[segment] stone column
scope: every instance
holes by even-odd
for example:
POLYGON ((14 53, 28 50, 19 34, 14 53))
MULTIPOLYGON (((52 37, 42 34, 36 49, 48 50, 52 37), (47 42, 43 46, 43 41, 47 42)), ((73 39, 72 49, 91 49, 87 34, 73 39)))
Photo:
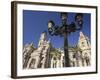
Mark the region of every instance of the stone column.
POLYGON ((57 66, 56 64, 57 68, 60 67, 60 61, 61 60, 57 59, 57 66))
POLYGON ((32 60, 32 58, 29 59, 29 60, 26 68, 29 69, 30 68, 30 64, 32 60))
POLYGON ((41 68, 45 68, 46 60, 46 55, 47 51, 45 49, 42 54, 42 58, 41 63, 42 63, 41 68))
POLYGON ((51 68, 53 68, 53 58, 51 58, 51 68))
POLYGON ((77 65, 76 58, 73 58, 73 63, 76 68, 77 65))
POLYGON ((80 57, 79 62, 79 67, 83 66, 82 65, 82 59, 80 57))
POLYGON ((40 61, 40 57, 38 56, 36 56, 35 61, 34 68, 38 68, 39 63, 40 61))
POLYGON ((65 67, 63 65, 64 57, 63 59, 64 55, 61 54, 61 61, 60 59, 61 63, 61 67, 65 67))

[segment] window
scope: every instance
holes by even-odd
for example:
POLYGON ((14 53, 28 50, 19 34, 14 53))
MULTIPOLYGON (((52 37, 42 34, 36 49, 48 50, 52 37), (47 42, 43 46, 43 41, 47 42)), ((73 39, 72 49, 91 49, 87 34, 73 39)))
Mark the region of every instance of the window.
POLYGON ((85 46, 84 42, 81 42, 82 47, 86 47, 85 46))
POLYGON ((32 68, 34 68, 35 62, 37 60, 33 59, 32 59, 29 67, 32 68))
POLYGON ((81 43, 84 44, 84 42, 81 43))

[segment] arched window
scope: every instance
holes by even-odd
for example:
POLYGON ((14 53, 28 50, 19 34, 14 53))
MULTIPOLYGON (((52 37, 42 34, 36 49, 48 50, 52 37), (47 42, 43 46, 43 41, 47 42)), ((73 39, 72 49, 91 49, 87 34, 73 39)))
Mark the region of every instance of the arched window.
POLYGON ((83 42, 81 42, 83 48, 84 46, 85 48, 85 43, 83 42))
POLYGON ((36 60, 34 59, 32 59, 30 64, 29 67, 30 68, 32 68, 33 70, 35 63, 36 60))
POLYGON ((90 64, 90 60, 88 54, 89 53, 85 53, 85 56, 84 54, 86 65, 89 66, 90 64))

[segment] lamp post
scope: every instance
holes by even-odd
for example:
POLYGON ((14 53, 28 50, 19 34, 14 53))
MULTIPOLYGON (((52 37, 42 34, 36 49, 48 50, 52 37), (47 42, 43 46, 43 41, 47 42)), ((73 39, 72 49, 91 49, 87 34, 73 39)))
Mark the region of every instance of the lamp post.
POLYGON ((64 63, 65 68, 66 67, 70 67, 69 55, 68 50, 68 35, 72 32, 76 32, 74 31, 81 30, 82 29, 83 19, 82 21, 83 15, 82 13, 77 13, 74 18, 76 20, 70 24, 67 23, 68 13, 64 12, 63 12, 59 14, 61 14, 61 19, 62 23, 61 26, 55 26, 55 24, 51 19, 48 23, 48 31, 51 36, 55 36, 53 35, 57 36, 60 35, 58 36, 63 36, 64 38, 64 58, 65 56, 64 63))

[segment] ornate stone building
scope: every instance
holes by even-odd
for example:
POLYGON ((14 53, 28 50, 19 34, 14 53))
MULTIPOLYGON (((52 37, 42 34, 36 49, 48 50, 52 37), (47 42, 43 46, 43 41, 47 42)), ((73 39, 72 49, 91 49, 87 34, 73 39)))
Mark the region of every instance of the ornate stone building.
POLYGON ((48 68, 49 67, 49 63, 47 62, 49 62, 49 58, 50 46, 50 41, 47 41, 46 38, 46 34, 47 33, 43 32, 40 37, 39 43, 38 44, 38 48, 33 48, 33 44, 30 44, 26 47, 25 45, 23 57, 24 61, 23 60, 24 65, 23 63, 23 68, 29 68, 27 69, 32 68, 30 69, 39 68, 48 68), (25 51, 26 49, 26 53, 25 51))
MULTIPOLYGON (((69 52, 70 66, 73 67, 89 66, 91 65, 91 47, 90 42, 88 38, 89 37, 86 37, 81 31, 80 33, 78 43, 76 46, 72 47, 71 47, 67 50, 69 50, 69 52)), ((53 56, 51 59, 51 67, 64 67, 64 50, 62 49, 57 49, 59 52, 57 53, 60 55, 57 56, 53 56), (60 52, 60 54, 59 53, 60 52)))
MULTIPOLYGON (((38 46, 39 47, 35 48, 32 43, 24 46, 23 55, 23 68, 31 69, 38 68, 59 68, 64 67, 64 52, 63 48, 61 49, 62 48, 57 49, 53 47, 52 46, 50 43, 50 41, 46 39, 46 34, 47 33, 43 32, 40 37, 39 44, 38 42, 38 46)), ((89 66, 91 65, 91 47, 89 39, 81 32, 80 33, 78 43, 76 46, 72 47, 69 48, 69 52, 70 66, 73 67, 89 66)))

